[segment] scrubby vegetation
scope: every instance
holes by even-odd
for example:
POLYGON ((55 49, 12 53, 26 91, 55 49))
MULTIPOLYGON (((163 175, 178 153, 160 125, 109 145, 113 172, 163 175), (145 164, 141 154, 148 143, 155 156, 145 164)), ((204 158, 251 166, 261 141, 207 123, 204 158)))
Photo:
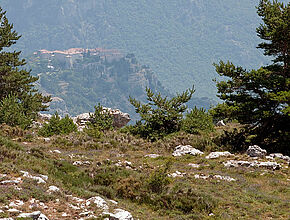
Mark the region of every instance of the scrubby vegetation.
POLYGON ((103 134, 104 131, 113 130, 113 116, 111 115, 110 114, 108 110, 103 108, 99 102, 98 106, 95 106, 95 110, 94 114, 92 114, 91 113, 89 122, 87 124, 87 128, 85 128, 85 132, 90 136, 96 138, 100 138, 103 134))
MULTIPOLYGON (((209 138, 205 136, 188 134, 182 132, 173 134, 153 143, 142 138, 137 138, 131 135, 114 131, 106 131, 101 138, 91 138, 86 133, 82 132, 65 135, 52 136, 50 142, 46 142, 34 132, 29 130, 24 134, 12 132, 13 127, 5 127, 7 137, 0 137, 0 172, 12 177, 21 177, 21 170, 27 171, 33 175, 48 175, 47 184, 38 184, 34 181, 26 178, 18 186, 22 188, 19 192, 10 186, 1 189, 0 205, 19 199, 27 203, 32 198, 36 198, 46 204, 50 204, 50 208, 42 211, 46 213, 53 213, 54 218, 61 218, 62 213, 65 212, 72 216, 78 215, 69 208, 69 204, 75 204, 66 195, 72 195, 85 199, 98 195, 104 198, 118 201, 118 206, 130 211, 135 218, 144 219, 198 219, 231 218, 258 219, 255 213, 259 212, 259 218, 276 218, 287 219, 288 214, 289 186, 289 170, 285 168, 275 171, 251 168, 236 168, 226 169, 222 163, 227 160, 226 158, 207 160, 202 156, 187 156, 176 158, 172 156, 173 148, 179 144, 189 144, 207 153, 216 149, 223 150, 213 142, 213 137, 219 136, 219 130, 209 133, 209 138), (196 179, 195 174, 231 176, 237 180, 233 182, 213 179, 196 179), (48 194, 47 189, 49 185, 56 185, 62 190, 57 193, 48 194), (182 177, 176 177, 168 176, 177 171, 187 174, 182 177), (145 157, 152 152, 161 155, 156 158, 145 157), (198 168, 189 167, 190 163, 198 164, 198 168), (58 149, 61 153, 52 153, 58 149), (56 199, 60 199, 60 203, 56 203, 56 199), (57 207, 58 212, 52 212, 57 207), (18 143, 10 140, 17 139, 18 143), (214 216, 209 216, 212 212, 214 216)), ((234 158, 242 160, 244 156, 237 154, 234 158)), ((100 214, 99 208, 94 208, 94 214, 100 214)), ((233 129, 233 125, 224 128, 229 130, 233 129)))
POLYGON ((130 97, 131 104, 135 107, 135 111, 139 114, 141 119, 137 121, 136 125, 132 127, 131 132, 132 133, 151 140, 156 140, 165 136, 169 134, 180 130, 183 114, 187 107, 183 104, 190 100, 194 91, 193 89, 186 91, 182 94, 172 98, 173 99, 168 99, 168 97, 162 98, 161 94, 154 94, 148 87, 146 90, 147 94, 147 98, 148 104, 143 104, 139 101, 130 97))
POLYGON ((45 123, 41 129, 39 131, 40 136, 49 137, 53 135, 68 134, 74 131, 77 131, 77 126, 69 116, 66 115, 64 118, 60 118, 60 117, 57 112, 50 118, 50 119, 48 123, 45 123))

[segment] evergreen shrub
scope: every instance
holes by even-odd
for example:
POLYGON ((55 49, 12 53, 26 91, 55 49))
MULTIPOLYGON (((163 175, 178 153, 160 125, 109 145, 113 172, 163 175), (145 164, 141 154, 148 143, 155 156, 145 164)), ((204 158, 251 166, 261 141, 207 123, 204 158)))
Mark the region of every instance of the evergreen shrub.
POLYGON ((181 130, 191 134, 200 134, 201 131, 212 131, 214 130, 214 126, 212 117, 209 113, 208 114, 204 108, 198 109, 197 107, 193 107, 195 108, 188 112, 182 122, 182 125, 181 130))
POLYGON ((171 98, 166 97, 162 97, 160 93, 154 94, 152 90, 148 88, 146 88, 148 104, 143 104, 139 101, 130 97, 130 103, 135 107, 135 111, 139 114, 141 119, 133 126, 128 126, 128 129, 131 134, 140 136, 140 137, 155 141, 164 137, 169 134, 180 131, 181 126, 184 113, 188 107, 184 104, 189 101, 195 91, 193 88, 187 90, 181 94, 177 94, 175 97, 171 98))
POLYGON ((99 102, 98 106, 95 106, 95 111, 94 113, 90 115, 90 119, 88 123, 87 122, 87 127, 85 130, 86 133, 90 136, 95 138, 99 138, 102 136, 104 131, 113 130, 113 117, 109 112, 109 111, 102 106, 101 106, 99 102))
POLYGON ((73 120, 66 115, 65 117, 61 119, 57 112, 56 112, 50 119, 48 124, 44 124, 44 126, 39 130, 39 134, 42 136, 48 137, 54 135, 64 134, 68 134, 72 132, 77 131, 77 127, 74 123, 73 120))

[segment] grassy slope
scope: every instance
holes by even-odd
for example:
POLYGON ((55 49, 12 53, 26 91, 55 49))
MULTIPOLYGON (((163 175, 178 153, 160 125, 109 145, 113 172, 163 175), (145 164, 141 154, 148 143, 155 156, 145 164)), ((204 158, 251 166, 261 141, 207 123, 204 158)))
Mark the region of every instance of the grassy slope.
MULTIPOLYGON (((61 215, 64 211, 70 215, 66 219, 71 219, 81 211, 73 210, 67 206, 73 202, 65 195, 72 194, 81 198, 88 198, 95 195, 101 194, 103 198, 113 199, 119 202, 118 207, 130 211, 135 219, 285 219, 289 219, 289 204, 290 194, 289 169, 283 161, 278 161, 283 164, 283 169, 275 171, 251 168, 224 168, 222 162, 231 159, 251 160, 244 155, 237 154, 231 158, 224 158, 208 160, 201 156, 189 156, 174 158, 170 155, 177 144, 189 144, 206 152, 211 151, 218 148, 211 142, 211 137, 217 135, 192 136, 181 134, 177 134, 163 141, 152 143, 116 132, 107 133, 101 140, 93 140, 82 134, 73 134, 66 136, 53 137, 50 142, 45 142, 40 138, 30 134, 14 135, 14 141, 4 137, 0 137, 0 173, 7 173, 9 178, 21 176, 19 171, 24 170, 34 175, 43 174, 49 177, 47 184, 38 184, 26 178, 19 186, 22 190, 15 190, 13 186, 0 186, 0 207, 16 199, 27 201, 31 198, 35 198, 47 204, 50 208, 41 210, 52 219, 64 219, 61 215), (177 171, 188 173, 185 177, 170 178, 170 182, 157 193, 151 192, 148 182, 158 167, 162 169, 168 163, 170 164, 168 174, 177 171), (233 182, 211 179, 206 180, 193 178, 195 174, 208 174, 229 176, 237 180, 233 182), (46 191, 49 185, 56 185, 61 188, 61 193, 49 195, 46 191), (119 161, 132 161, 132 168, 128 169, 122 166, 118 167, 114 164, 119 161), (72 163, 77 160, 90 161, 91 166, 73 166, 72 163), (163 156, 155 159, 143 157, 150 153, 156 153, 163 156), (191 163, 199 164, 201 168, 193 168, 187 165, 191 163), (57 149, 61 150, 60 154, 50 152, 57 149), (215 216, 207 216, 212 212, 215 216), (56 198, 60 199, 60 202, 56 202, 56 198)), ((8 217, 7 213, 0 213, 0 217, 8 217)), ((102 211, 96 208, 92 210, 97 214, 102 211)), ((23 211, 29 211, 28 207, 24 204, 23 211)))

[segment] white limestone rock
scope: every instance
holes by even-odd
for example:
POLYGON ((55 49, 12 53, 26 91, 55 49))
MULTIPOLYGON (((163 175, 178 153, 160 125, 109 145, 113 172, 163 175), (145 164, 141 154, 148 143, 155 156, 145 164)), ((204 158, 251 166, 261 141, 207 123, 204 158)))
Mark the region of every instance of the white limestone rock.
POLYGON ((276 170, 281 169, 281 165, 276 162, 272 162, 268 161, 266 162, 259 162, 257 165, 258 167, 263 168, 271 169, 276 170))
POLYGON ((199 179, 207 179, 210 177, 208 175, 200 174, 196 174, 195 173, 194 178, 199 179))
POLYGON ((44 142, 46 142, 47 143, 51 141, 51 139, 52 138, 47 137, 43 138, 44 142))
POLYGON ((41 214, 41 212, 39 211, 34 211, 36 212, 28 213, 20 213, 22 214, 18 215, 18 218, 26 218, 39 219, 39 218, 41 214))
POLYGON ((206 155, 206 159, 213 159, 221 157, 227 157, 232 156, 234 155, 227 151, 224 152, 211 152, 207 157, 206 155))
POLYGON ((17 209, 13 208, 12 209, 8 209, 7 212, 12 213, 20 213, 21 211, 17 209))
POLYGON ((56 192, 60 192, 60 189, 58 187, 54 186, 49 186, 49 190, 48 188, 47 192, 52 193, 56 192))
POLYGON ((41 213, 37 220, 49 220, 48 217, 41 213))
POLYGON ((11 202, 10 201, 9 207, 20 207, 24 205, 24 202, 20 200, 16 200, 11 202))
POLYGON ((125 167, 127 169, 133 169, 132 162, 128 161, 121 161, 119 159, 117 163, 115 163, 116 166, 121 167, 125 167))
POLYGON ((195 156, 196 155, 200 155, 204 154, 203 152, 189 145, 178 145, 175 149, 175 150, 172 155, 176 157, 177 156, 182 156, 188 154, 195 156))
POLYGON ((179 171, 177 171, 171 174, 168 174, 169 177, 174 177, 172 178, 178 177, 182 177, 186 175, 186 173, 182 173, 179 171))
POLYGON ((281 168, 281 165, 276 162, 267 161, 265 162, 252 161, 254 162, 248 161, 244 161, 230 160, 223 163, 225 167, 244 167, 265 168, 275 170, 277 170, 281 168))
POLYGON ((214 175, 214 178, 227 181, 230 182, 235 181, 237 180, 228 176, 214 175))
POLYGON ((249 147, 246 152, 250 157, 257 157, 262 158, 266 156, 267 152, 265 149, 263 149, 256 145, 252 145, 254 146, 249 146, 249 147))
POLYGON ((195 173, 194 178, 199 179, 205 179, 203 180, 210 179, 215 179, 227 181, 230 182, 235 181, 237 180, 228 176, 214 175, 208 175, 200 174, 196 174, 195 173))
POLYGON ((108 218, 111 220, 134 220, 132 214, 129 212, 122 209, 116 209, 115 208, 114 213, 103 212, 102 214, 107 215, 111 216, 108 218))
POLYGON ((53 115, 49 114, 38 113, 39 118, 42 120, 47 121, 51 119, 52 116, 53 115))
POLYGON ((61 151, 57 150, 53 150, 52 152, 54 153, 61 154, 61 151))
MULTIPOLYGON (((131 119, 128 113, 124 113, 122 112, 118 109, 114 109, 103 107, 104 111, 107 111, 109 114, 113 116, 113 126, 119 128, 120 128, 126 125, 131 119)), ((82 130, 85 128, 87 121, 88 123, 90 119, 90 115, 95 114, 93 113, 83 113, 79 115, 76 115, 78 116, 72 118, 74 122, 78 127, 78 130, 82 130)))
POLYGON ((220 127, 226 126, 226 125, 223 120, 219 120, 221 121, 218 121, 216 125, 220 127))
POLYGON ((188 166, 190 166, 194 168, 199 168, 201 166, 198 164, 189 163, 188 166))
POLYGON ((78 166, 86 165, 90 165, 92 163, 89 161, 75 161, 73 164, 73 165, 78 166))
POLYGON ((93 214, 93 212, 91 211, 87 211, 80 213, 79 216, 84 217, 86 217, 93 214))
POLYGON ((17 178, 12 180, 7 180, 1 181, 1 184, 4 185, 16 185, 20 183, 21 182, 21 178, 17 178))
POLYGON ((102 198, 98 196, 94 197, 93 197, 87 200, 86 201, 86 206, 90 206, 92 203, 96 205, 99 208, 104 210, 108 210, 109 208, 106 201, 102 198))
POLYGON ((47 181, 48 177, 44 175, 42 175, 42 177, 33 176, 28 173, 29 172, 24 171, 20 171, 23 175, 23 177, 25 177, 38 181, 36 182, 40 184, 41 183, 45 183, 47 182, 43 179, 46 179, 47 181))
POLYGON ((157 158, 161 156, 158 154, 147 154, 149 155, 145 155, 145 157, 153 158, 157 158))
POLYGON ((288 156, 284 156, 283 154, 279 153, 275 153, 268 155, 273 158, 277 158, 287 161, 289 164, 290 162, 290 157, 288 156))

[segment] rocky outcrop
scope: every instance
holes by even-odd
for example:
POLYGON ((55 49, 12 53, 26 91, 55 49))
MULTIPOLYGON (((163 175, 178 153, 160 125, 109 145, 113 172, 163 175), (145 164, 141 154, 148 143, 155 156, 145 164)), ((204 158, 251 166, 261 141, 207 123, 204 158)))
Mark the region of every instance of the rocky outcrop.
POLYGON ((221 157, 225 157, 232 156, 234 155, 227 151, 224 152, 211 152, 207 157, 206 155, 206 159, 213 159, 221 157))
MULTIPOLYGON (((109 114, 113 116, 113 126, 117 128, 120 128, 126 125, 131 119, 128 113, 124 113, 122 112, 118 109, 114 109, 103 107, 104 111, 107 111, 109 114)), ((94 113, 82 113, 84 114, 77 115, 77 116, 72 118, 74 122, 74 123, 78 125, 79 130, 81 130, 84 128, 85 128, 86 123, 90 121, 90 115, 94 113)))
POLYGON ((284 156, 283 154, 279 153, 272 153, 274 154, 270 154, 268 157, 271 159, 277 158, 287 161, 289 164, 290 162, 290 157, 288 156, 284 156))
POLYGON ((111 216, 107 219, 112 220, 133 220, 133 217, 130 212, 126 211, 122 209, 115 209, 114 212, 115 213, 103 212, 104 215, 108 215, 111 216))
POLYGON ((36 212, 28 213, 20 213, 22 214, 18 215, 18 218, 29 218, 35 220, 48 220, 48 218, 43 214, 39 211, 34 211, 36 212))
POLYGON ((177 156, 182 156, 188 154, 195 156, 196 155, 202 155, 203 153, 203 152, 199 150, 192 147, 193 146, 188 145, 182 146, 184 145, 180 145, 176 147, 175 150, 172 155, 176 157, 177 156))
MULTIPOLYGON (((114 109, 105 107, 103 107, 104 111, 107 111, 113 118, 113 126, 117 128, 120 128, 126 125, 131 119, 129 114, 128 113, 124 113, 118 109, 114 109)), ((78 126, 78 130, 82 131, 90 120, 90 115, 94 114, 92 113, 83 113, 72 118, 73 122, 78 126)), ((41 121, 45 123, 51 119, 52 115, 48 114, 39 113, 39 118, 40 122, 34 122, 34 126, 37 127, 42 127, 43 123, 42 125, 41 121)))
POLYGON ((258 168, 264 168, 268 169, 277 170, 281 168, 281 165, 276 162, 272 162, 268 161, 264 162, 254 161, 244 161, 230 160, 223 163, 225 167, 246 167, 251 168, 249 167, 258 168))
POLYGON ((267 152, 267 151, 263 149, 256 145, 252 145, 254 146, 249 146, 249 147, 246 152, 249 155, 247 156, 253 157, 257 157, 262 158, 266 156, 267 152))

